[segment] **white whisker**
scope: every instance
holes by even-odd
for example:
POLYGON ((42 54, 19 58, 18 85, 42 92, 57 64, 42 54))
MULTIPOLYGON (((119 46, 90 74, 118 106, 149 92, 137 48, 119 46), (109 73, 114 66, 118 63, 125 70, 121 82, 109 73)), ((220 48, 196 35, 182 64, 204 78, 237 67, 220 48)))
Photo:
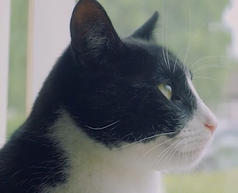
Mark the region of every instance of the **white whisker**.
POLYGON ((128 172, 130 172, 134 169, 132 168, 135 168, 142 159, 151 152, 157 148, 173 140, 174 139, 169 139, 155 146, 149 150, 141 156, 140 157, 134 164, 131 168, 132 169, 128 172))
POLYGON ((159 154, 155 160, 148 169, 154 168, 153 167, 154 165, 164 158, 165 155, 169 152, 170 152, 170 150, 174 148, 174 144, 175 146, 175 147, 183 140, 179 140, 177 141, 176 141, 170 145, 159 154))
POLYGON ((196 70, 193 70, 193 73, 195 73, 205 69, 214 68, 221 68, 232 69, 230 67, 222 65, 208 64, 206 65, 198 67, 196 70))
POLYGON ((94 130, 101 130, 109 128, 114 125, 115 125, 121 121, 119 120, 117 121, 116 121, 108 125, 101 127, 94 127, 86 125, 87 128, 94 130))
POLYGON ((161 145, 165 145, 164 144, 169 142, 173 140, 174 139, 169 139, 155 146, 149 150, 138 159, 137 163, 142 159, 148 154, 155 149, 161 146, 161 145))
POLYGON ((200 62, 207 59, 218 58, 229 58, 227 56, 213 55, 212 56, 208 56, 201 58, 195 62, 191 65, 190 69, 193 71, 194 66, 200 62))
POLYGON ((180 58, 180 54, 181 55, 183 51, 187 51, 187 49, 181 49, 181 51, 177 54, 174 67, 173 69, 173 73, 175 73, 176 67, 180 58))
MULTIPOLYGON (((185 65, 186 63, 187 57, 191 46, 196 38, 200 32, 206 25, 208 23, 209 19, 207 19, 201 27, 196 33, 193 37, 191 41, 189 42, 188 47, 186 50, 187 50, 187 52, 185 56, 184 63, 185 65)), ((191 14, 189 10, 190 25, 190 33, 189 33, 191 37, 191 33, 192 26, 191 22, 192 24, 191 19, 191 14)))
POLYGON ((164 133, 158 134, 148 137, 142 139, 129 144, 124 145, 119 147, 120 148, 116 148, 114 149, 119 149, 126 148, 138 143, 148 140, 162 136, 171 135, 178 133, 176 132, 171 132, 169 133, 164 133))
POLYGON ((169 159, 166 164, 166 168, 167 167, 171 160, 174 156, 174 155, 177 151, 179 145, 187 139, 182 139, 184 140, 180 140, 178 144, 175 146, 167 157, 168 158, 169 158, 169 159), (170 156, 170 159, 169 157, 170 156))
POLYGON ((169 154, 168 152, 166 159, 164 160, 166 160, 166 164, 165 167, 167 168, 170 164, 172 158, 174 158, 174 154, 177 152, 178 146, 183 140, 178 143, 177 144, 177 145, 172 148, 170 152, 169 150, 169 154))
POLYGON ((192 22, 191 21, 191 13, 189 9, 189 37, 190 35, 189 39, 188 46, 186 50, 186 53, 184 59, 184 64, 186 64, 186 62, 190 48, 192 43, 193 43, 193 38, 192 41, 190 41, 191 37, 192 22))
MULTIPOLYGON (((162 51, 163 57, 165 64, 170 71, 169 59, 168 56, 168 51, 165 50, 165 47, 167 47, 167 18, 168 18, 166 13, 163 13, 163 16, 164 14, 166 19, 163 19, 162 24, 163 22, 164 30, 162 30, 162 44, 166 46, 164 47, 162 47, 162 51), (164 31, 165 29, 165 33, 164 31), (164 41, 165 39, 165 43, 164 41)), ((162 7, 164 8, 164 1, 162 1, 162 7)), ((161 10, 165 10, 166 9, 163 9, 161 10)))
POLYGON ((220 82, 220 81, 215 79, 203 76, 197 76, 193 78, 194 80, 197 79, 204 79, 211 80, 216 82, 220 82))

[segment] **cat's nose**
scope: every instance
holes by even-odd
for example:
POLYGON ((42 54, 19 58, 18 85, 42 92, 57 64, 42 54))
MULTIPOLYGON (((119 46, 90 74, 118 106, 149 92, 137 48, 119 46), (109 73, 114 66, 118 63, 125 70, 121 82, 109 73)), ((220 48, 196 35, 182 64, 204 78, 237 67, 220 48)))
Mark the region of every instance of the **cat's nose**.
POLYGON ((200 105, 202 106, 200 106, 203 113, 204 121, 204 126, 208 129, 213 133, 216 129, 218 125, 218 121, 216 117, 206 105, 201 101, 200 100, 200 105))
POLYGON ((213 123, 215 124, 205 124, 205 128, 206 126, 212 133, 216 130, 217 126, 217 123, 213 123))
POLYGON ((206 128, 207 128, 213 133, 216 129, 218 125, 218 121, 215 115, 207 108, 207 114, 205 116, 205 120, 204 124, 206 128))

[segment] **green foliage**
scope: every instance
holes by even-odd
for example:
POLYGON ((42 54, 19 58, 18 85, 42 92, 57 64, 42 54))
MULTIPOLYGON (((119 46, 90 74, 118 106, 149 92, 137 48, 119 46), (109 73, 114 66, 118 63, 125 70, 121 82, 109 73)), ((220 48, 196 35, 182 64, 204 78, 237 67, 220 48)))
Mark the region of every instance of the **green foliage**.
POLYGON ((28 10, 27 12, 28 1, 24 0, 23 1, 11 0, 11 14, 10 37, 10 46, 9 73, 9 77, 8 106, 8 117, 7 126, 8 130, 7 133, 7 137, 16 129, 23 120, 25 116, 25 110, 26 76, 26 68, 27 46, 27 24, 28 10))
POLYGON ((28 16, 27 11, 28 1, 24 0, 25 1, 20 1, 12 0, 11 5, 11 15, 10 38, 10 56, 9 73, 10 71, 9 80, 9 98, 8 96, 9 103, 8 108, 13 110, 15 112, 24 112, 25 108, 25 97, 26 85, 25 87, 26 81, 26 67, 27 33, 27 18, 28 16))

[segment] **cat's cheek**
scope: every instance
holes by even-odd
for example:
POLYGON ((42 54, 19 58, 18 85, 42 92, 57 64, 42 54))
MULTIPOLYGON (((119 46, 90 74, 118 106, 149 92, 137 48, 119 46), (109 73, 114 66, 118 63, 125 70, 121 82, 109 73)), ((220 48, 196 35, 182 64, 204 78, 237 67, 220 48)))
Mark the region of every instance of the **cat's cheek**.
POLYGON ((173 140, 166 143, 169 157, 163 156, 167 161, 166 168, 168 169, 185 168, 192 167, 198 163, 201 159, 206 149, 211 143, 213 139, 214 133, 217 126, 217 119, 207 106, 204 104, 195 91, 194 92, 197 99, 197 108, 198 109, 194 110, 192 118, 189 120, 185 126, 180 132, 173 140))
POLYGON ((176 138, 183 141, 179 146, 178 151, 181 151, 181 156, 184 161, 181 167, 190 167, 196 165, 200 160, 203 156, 204 153, 206 149, 211 143, 213 139, 215 128, 216 130, 217 124, 217 119, 213 113, 210 110, 202 101, 200 98, 197 98, 197 108, 194 112, 193 117, 188 123, 185 127, 176 138))

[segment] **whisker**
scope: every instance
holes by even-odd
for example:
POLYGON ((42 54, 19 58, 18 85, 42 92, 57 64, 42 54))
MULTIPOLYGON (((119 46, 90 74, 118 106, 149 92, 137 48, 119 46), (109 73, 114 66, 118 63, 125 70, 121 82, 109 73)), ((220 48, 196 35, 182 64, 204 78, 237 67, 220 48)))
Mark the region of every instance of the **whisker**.
POLYGON ((148 154, 155 149, 162 145, 164 145, 164 144, 169 142, 173 140, 174 139, 169 139, 155 146, 149 150, 140 157, 136 163, 137 163, 142 159, 148 154))
POLYGON ((226 65, 227 66, 221 65, 208 64, 205 66, 206 65, 198 67, 196 70, 193 70, 193 73, 195 73, 205 69, 214 68, 222 68, 231 69, 231 67, 229 67, 226 65))
POLYGON ((164 158, 165 155, 169 152, 170 152, 170 150, 178 146, 179 145, 181 141, 184 141, 182 140, 178 140, 176 141, 170 145, 164 150, 159 154, 155 160, 148 169, 154 168, 152 167, 157 163, 163 158, 164 158), (174 146, 175 144, 175 147, 174 146))
POLYGON ((181 49, 179 53, 177 54, 174 67, 173 69, 173 73, 175 73, 176 67, 179 61, 180 57, 180 56, 182 53, 183 52, 188 50, 184 48, 185 49, 181 49))
POLYGON ((193 80, 198 79, 204 79, 211 80, 217 82, 221 82, 219 80, 207 77, 203 76, 197 76, 193 78, 193 80))
MULTIPOLYGON (((166 48, 166 52, 167 64, 169 71, 170 69, 170 63, 168 50, 166 48)), ((165 38, 165 44, 167 48, 168 45, 168 37, 167 32, 165 38)), ((166 19, 166 26, 165 27, 167 31, 167 23, 168 23, 166 19)))
POLYGON ((149 137, 147 137, 142 139, 129 144, 127 144, 123 146, 116 148, 115 147, 115 151, 117 149, 121 149, 129 147, 135 144, 137 144, 144 141, 152 139, 157 137, 169 135, 173 134, 171 135, 178 133, 176 132, 171 132, 167 133, 164 133, 153 135, 149 137))
POLYGON ((184 64, 186 64, 186 62, 190 48, 193 41, 194 40, 190 41, 191 37, 192 22, 191 21, 191 11, 189 8, 189 37, 190 35, 189 39, 188 46, 186 50, 186 53, 184 59, 184 64))
MULTIPOLYGON (((184 63, 186 63, 187 57, 191 46, 196 38, 200 32, 206 25, 209 21, 209 20, 208 18, 196 33, 193 37, 189 44, 188 45, 187 52, 185 56, 184 63)), ((190 34, 191 36, 191 31, 192 27, 191 22, 191 14, 189 11, 189 17, 190 15, 189 19, 190 17, 190 34)))
POLYGON ((159 154, 155 160, 150 166, 147 170, 150 171, 156 163, 157 162, 158 162, 169 152, 171 148, 175 148, 173 146, 176 144, 180 144, 178 143, 182 141, 183 140, 180 140, 176 141, 170 145, 159 154))
POLYGON ((215 58, 229 58, 227 56, 213 55, 212 56, 208 56, 201 58, 195 62, 191 65, 190 69, 193 71, 194 66, 203 60, 215 58))
POLYGON ((116 121, 108 125, 101 127, 94 127, 87 125, 85 126, 88 128, 94 130, 101 130, 109 128, 112 126, 113 126, 120 122, 120 120, 119 120, 117 121, 116 121))
MULTIPOLYGON (((184 192, 183 187, 184 187, 183 185, 188 178, 189 175, 188 170, 182 170, 182 175, 183 173, 182 177, 183 176, 181 180, 180 186, 178 188, 178 192, 184 192)), ((180 153, 181 156, 179 156, 178 161, 179 164, 180 162, 183 167, 185 165, 185 161, 187 156, 187 151, 188 153, 191 146, 189 145, 188 147, 186 144, 185 149, 186 147, 185 151, 180 153), (187 149, 189 150, 186 150, 187 149)))
POLYGON ((132 167, 130 171, 132 171, 132 170, 144 157, 157 148, 162 145, 164 145, 164 144, 169 142, 173 140, 174 139, 169 139, 165 141, 157 145, 156 145, 141 156, 140 157, 135 163, 132 167))
POLYGON ((184 140, 180 140, 180 142, 174 147, 170 153, 171 154, 166 157, 170 159, 168 160, 166 166, 167 168, 167 166, 173 157, 176 152, 178 148, 178 144, 179 145, 184 141, 187 139, 182 139, 184 140), (170 155, 170 158, 169 157, 170 155))
POLYGON ((184 158, 183 160, 182 158, 182 163, 181 163, 182 165, 184 161, 185 162, 185 157, 189 156, 188 155, 188 151, 189 153, 191 148, 192 148, 192 144, 194 143, 190 143, 190 145, 186 145, 184 149, 184 152, 182 152, 182 156, 180 157, 184 158))
MULTIPOLYGON (((164 30, 162 30, 162 44, 166 46, 164 47, 162 47, 162 53, 165 64, 170 71, 169 59, 168 56, 168 51, 165 50, 165 47, 167 47, 168 40, 167 33, 167 22, 168 24, 167 20, 168 16, 167 18, 167 13, 162 12, 163 16, 164 14, 165 16, 162 22, 164 27, 164 30), (165 38, 165 43, 164 41, 165 38)), ((165 10, 164 7, 164 1, 162 1, 162 7, 163 9, 161 10, 165 10)))

